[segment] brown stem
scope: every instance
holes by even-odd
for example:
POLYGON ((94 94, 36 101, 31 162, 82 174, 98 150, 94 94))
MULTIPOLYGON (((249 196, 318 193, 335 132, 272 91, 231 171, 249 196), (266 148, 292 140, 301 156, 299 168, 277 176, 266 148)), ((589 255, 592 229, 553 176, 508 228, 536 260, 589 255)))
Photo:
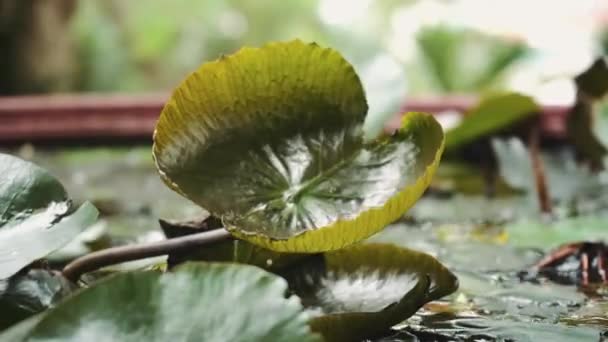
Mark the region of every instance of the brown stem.
POLYGON ((540 207, 542 213, 551 214, 552 212, 552 206, 547 185, 543 162, 542 161, 540 153, 540 131, 538 125, 534 125, 529 132, 529 151, 532 164, 533 173, 536 187, 537 196, 540 207))
POLYGON ((181 252, 214 243, 231 238, 231 234, 223 228, 155 242, 115 247, 110 248, 91 253, 75 260, 66 265, 62 272, 65 277, 71 281, 76 282, 82 274, 107 266, 129 261, 170 254, 171 253, 181 252))

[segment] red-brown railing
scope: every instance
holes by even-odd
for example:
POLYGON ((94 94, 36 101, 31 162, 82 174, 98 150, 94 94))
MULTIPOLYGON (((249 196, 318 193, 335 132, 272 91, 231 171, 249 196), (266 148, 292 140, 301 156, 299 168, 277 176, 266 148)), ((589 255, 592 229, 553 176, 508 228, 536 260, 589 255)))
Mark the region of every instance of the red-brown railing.
MULTIPOLYGON (((0 97, 0 144, 27 142, 72 141, 86 142, 92 140, 110 141, 120 139, 136 139, 150 141, 156 120, 169 94, 128 95, 65 95, 0 97)), ((424 111, 438 114, 450 110, 464 111, 474 103, 474 99, 463 97, 441 97, 424 99, 410 99, 405 102, 404 111, 424 111)), ((560 106, 545 106, 541 121, 544 136, 554 138, 563 138, 565 134, 565 120, 568 108, 560 106)), ((393 126, 395 121, 390 121, 388 127, 393 126)))

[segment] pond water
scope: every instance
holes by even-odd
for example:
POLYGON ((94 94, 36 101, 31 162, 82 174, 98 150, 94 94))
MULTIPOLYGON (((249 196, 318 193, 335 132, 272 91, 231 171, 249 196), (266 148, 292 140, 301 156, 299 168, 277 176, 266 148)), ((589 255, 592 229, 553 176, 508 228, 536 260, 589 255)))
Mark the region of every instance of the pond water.
MULTIPOLYGON (((512 196, 490 200, 480 195, 425 197, 401 221, 390 226, 370 240, 381 242, 389 242, 423 251, 436 257, 458 275, 460 287, 456 293, 440 301, 429 303, 413 317, 396 327, 394 332, 378 341, 604 341, 608 323, 607 291, 601 287, 582 292, 576 285, 560 285, 544 279, 521 281, 519 274, 539 260, 551 249, 570 241, 603 239, 608 228, 608 218, 599 214, 564 217, 557 221, 550 221, 536 215, 536 208, 527 196, 512 196)), ((76 254, 100 247, 94 243, 102 234, 115 240, 128 241, 154 240, 163 238, 157 219, 189 219, 201 214, 202 210, 168 189, 161 181, 154 168, 149 146, 126 148, 96 148, 39 150, 26 146, 17 151, 11 151, 48 169, 61 180, 76 202, 90 200, 102 211, 101 219, 86 241, 75 244, 62 252, 76 254)))

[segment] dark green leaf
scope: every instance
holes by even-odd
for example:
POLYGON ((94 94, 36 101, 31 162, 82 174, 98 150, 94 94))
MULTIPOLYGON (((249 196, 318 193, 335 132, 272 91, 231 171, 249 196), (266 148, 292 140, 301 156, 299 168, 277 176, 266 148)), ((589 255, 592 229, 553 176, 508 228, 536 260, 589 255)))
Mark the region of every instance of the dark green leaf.
POLYGON ((481 100, 478 105, 468 111, 465 115, 461 123, 456 127, 446 132, 446 150, 450 151, 483 137, 500 132, 512 127, 512 126, 536 115, 540 112, 540 108, 531 97, 515 93, 506 93, 489 96, 481 100))
POLYGON ((602 98, 608 91, 608 64, 606 58, 598 58, 589 68, 575 78, 575 82, 579 91, 593 98, 602 98))
POLYGON ((19 159, 10 155, 0 154, 0 279, 6 279, 35 260, 42 258, 65 245, 94 221, 97 216, 97 210, 89 203, 85 203, 75 212, 71 215, 71 204, 61 184, 47 172, 34 164, 19 159))
POLYGON ((580 157, 591 163, 593 168, 600 168, 603 162, 604 156, 608 153, 607 149, 593 132, 595 119, 594 110, 594 105, 587 100, 579 99, 570 112, 567 123, 567 128, 569 140, 576 149, 580 157))
POLYGON ((2 329, 32 315, 47 309, 72 292, 75 286, 66 279, 58 272, 39 269, 31 269, 23 273, 20 273, 7 280, 0 281, 0 329, 2 329))
POLYGON ((56 179, 43 169, 29 162, 20 159, 13 156, 0 153, 0 228, 6 228, 6 224, 10 221, 17 222, 26 218, 33 212, 37 210, 46 208, 50 203, 57 202, 63 202, 67 200, 67 195, 63 187, 56 179))
POLYGON ((38 314, 40 315, 33 316, 19 323, 12 326, 0 334, 0 342, 12 342, 25 341, 29 334, 32 329, 44 318, 44 314, 38 314))
MULTIPOLYGON (((43 313, 39 322, 27 320, 7 332, 21 337, 21 341, 202 341, 241 341, 245 342, 298 341, 318 341, 317 336, 312 334, 307 324, 308 318, 297 297, 284 298, 287 285, 285 281, 256 267, 230 264, 209 264, 202 263, 179 266, 174 273, 161 274, 154 272, 124 273, 103 280, 69 298, 55 308, 43 313)), ((6 336, 0 336, 0 340, 6 340, 6 336)))
POLYGON ((595 122, 593 126, 593 131, 594 135, 602 145, 606 148, 608 148, 608 98, 596 104, 595 109, 595 122))
POLYGON ((575 80, 577 87, 577 102, 570 112, 567 121, 567 129, 569 138, 572 143, 578 152, 579 156, 590 162, 593 169, 598 169, 603 167, 603 159, 608 153, 608 139, 606 136, 608 126, 606 110, 606 103, 602 104, 602 99, 608 92, 608 65, 605 58, 600 58, 594 62, 592 66, 584 72, 577 76, 575 80))
POLYGON ((272 43, 259 49, 245 48, 235 54, 204 65, 178 87, 161 114, 155 133, 154 154, 159 172, 168 185, 221 219, 227 229, 237 237, 276 251, 301 252, 316 252, 337 249, 368 237, 399 217, 419 198, 428 185, 441 156, 443 143, 443 132, 432 116, 420 113, 410 113, 404 117, 402 128, 396 134, 368 143, 364 143, 362 127, 367 107, 362 87, 354 70, 336 51, 295 41, 286 43, 272 43))
POLYGON ((435 259, 426 254, 388 244, 362 244, 304 260, 300 267, 291 265, 284 275, 288 280, 291 290, 300 296, 305 306, 316 317, 310 322, 313 330, 322 333, 328 341, 349 341, 381 333, 411 316, 424 304, 454 292, 457 288, 458 282, 455 276, 435 259))

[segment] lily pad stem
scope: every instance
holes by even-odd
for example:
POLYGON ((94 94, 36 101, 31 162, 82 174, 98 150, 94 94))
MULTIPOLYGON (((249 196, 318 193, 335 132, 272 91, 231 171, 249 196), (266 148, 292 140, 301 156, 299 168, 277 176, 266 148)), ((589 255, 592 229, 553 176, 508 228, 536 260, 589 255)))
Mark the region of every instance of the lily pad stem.
POLYGON ((65 277, 71 281, 77 282, 81 275, 104 267, 120 263, 179 252, 182 252, 223 241, 233 236, 224 228, 213 230, 155 242, 130 245, 109 248, 88 254, 73 261, 66 265, 62 272, 65 277))
POLYGON ((529 149, 537 195, 540 208, 542 213, 547 214, 552 214, 552 206, 549 194, 544 166, 540 154, 540 130, 538 125, 534 125, 529 132, 529 149))

